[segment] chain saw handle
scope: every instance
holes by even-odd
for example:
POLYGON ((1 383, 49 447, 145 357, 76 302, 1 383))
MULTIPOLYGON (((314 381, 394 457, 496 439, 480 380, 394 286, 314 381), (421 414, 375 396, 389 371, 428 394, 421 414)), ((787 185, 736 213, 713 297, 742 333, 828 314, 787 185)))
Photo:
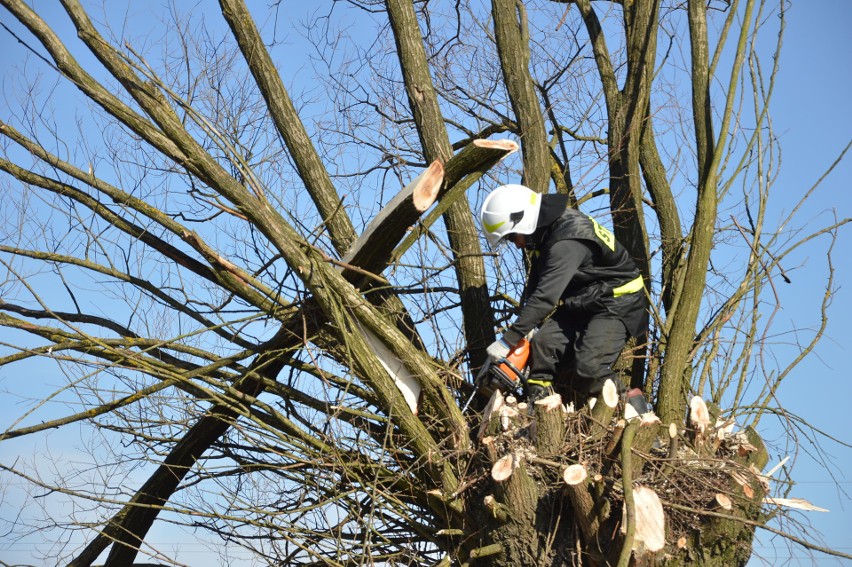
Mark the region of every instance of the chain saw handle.
POLYGON ((526 385, 526 368, 530 352, 530 342, 526 339, 522 339, 519 343, 512 347, 507 356, 495 362, 491 360, 487 361, 475 378, 475 384, 482 386, 495 386, 506 392, 516 391, 518 385, 526 385))
POLYGON ((510 350, 507 356, 496 362, 488 359, 474 378, 474 391, 462 408, 462 412, 466 411, 479 390, 485 388, 485 393, 490 395, 490 388, 497 388, 508 393, 515 392, 520 384, 526 389, 527 379, 526 369, 530 353, 530 344, 528 339, 524 338, 510 350))

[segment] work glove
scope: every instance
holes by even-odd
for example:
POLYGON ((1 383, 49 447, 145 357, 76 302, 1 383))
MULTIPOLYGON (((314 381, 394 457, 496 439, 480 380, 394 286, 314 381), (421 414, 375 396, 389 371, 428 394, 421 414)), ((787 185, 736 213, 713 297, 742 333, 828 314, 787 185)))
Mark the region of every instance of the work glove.
POLYGON ((498 363, 507 357, 512 347, 506 341, 501 338, 489 345, 486 350, 487 353, 492 362, 498 363))

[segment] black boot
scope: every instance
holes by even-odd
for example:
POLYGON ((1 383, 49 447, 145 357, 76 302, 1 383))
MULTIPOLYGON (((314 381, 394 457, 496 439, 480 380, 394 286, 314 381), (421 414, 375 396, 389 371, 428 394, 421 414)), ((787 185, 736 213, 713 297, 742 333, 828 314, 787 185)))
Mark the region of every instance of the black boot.
POLYGON ((640 417, 643 415, 652 411, 644 396, 642 390, 638 388, 634 388, 626 392, 625 397, 626 406, 625 409, 625 416, 628 420, 636 417, 640 417), (634 411, 636 415, 632 415, 634 411))
POLYGON ((528 407, 527 410, 529 415, 533 415, 536 401, 545 398, 553 393, 552 387, 549 384, 545 385, 541 383, 534 383, 530 384, 528 383, 525 389, 528 407))

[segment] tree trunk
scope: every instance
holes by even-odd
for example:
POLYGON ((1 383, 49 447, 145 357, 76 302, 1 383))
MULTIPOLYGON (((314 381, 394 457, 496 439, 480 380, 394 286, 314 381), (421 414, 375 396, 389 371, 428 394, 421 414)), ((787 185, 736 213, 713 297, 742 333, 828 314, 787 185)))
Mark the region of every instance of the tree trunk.
MULTIPOLYGON (((427 58, 412 0, 386 0, 386 6, 397 47, 397 51, 410 105, 425 157, 428 162, 439 160, 446 162, 452 154, 452 148, 430 74, 427 58)), ((477 231, 466 195, 460 195, 457 201, 450 206, 444 215, 449 240, 455 259, 455 270, 459 287, 464 332, 472 370, 479 368, 485 360, 485 349, 495 338, 493 327, 493 312, 489 299, 483 258, 477 231)))
MULTIPOLYGON (((698 184, 695 217, 685 267, 684 277, 666 344, 666 363, 662 369, 657 410, 664 421, 671 421, 675 419, 685 399, 686 391, 685 373, 689 367, 696 333, 695 329, 707 274, 707 268, 714 239, 718 203, 717 173, 727 134, 717 142, 714 137, 710 91, 707 20, 707 6, 702 0, 690 0, 688 4, 689 25, 691 42, 693 107, 697 154, 698 184)), ((732 100, 737 88, 739 74, 745 55, 745 44, 751 22, 753 3, 749 1, 746 6, 738 45, 733 65, 727 103, 720 132, 727 133, 732 111, 732 100)))
POLYGON ((550 153, 544 119, 529 68, 530 63, 529 56, 530 51, 526 12, 523 2, 512 0, 492 0, 492 13, 497 50, 505 83, 512 109, 518 123, 518 135, 521 140, 523 164, 523 183, 536 192, 547 193, 550 177, 550 153))

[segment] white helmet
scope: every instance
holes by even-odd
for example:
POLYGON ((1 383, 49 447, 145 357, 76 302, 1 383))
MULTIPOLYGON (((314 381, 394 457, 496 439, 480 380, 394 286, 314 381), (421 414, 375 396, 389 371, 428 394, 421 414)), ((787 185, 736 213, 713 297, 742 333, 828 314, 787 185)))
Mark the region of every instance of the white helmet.
POLYGON ((515 233, 527 235, 533 233, 537 227, 539 213, 541 205, 541 195, 524 186, 516 184, 508 184, 496 188, 487 196, 482 208, 480 218, 483 232, 487 240, 492 247, 508 234, 515 233))

